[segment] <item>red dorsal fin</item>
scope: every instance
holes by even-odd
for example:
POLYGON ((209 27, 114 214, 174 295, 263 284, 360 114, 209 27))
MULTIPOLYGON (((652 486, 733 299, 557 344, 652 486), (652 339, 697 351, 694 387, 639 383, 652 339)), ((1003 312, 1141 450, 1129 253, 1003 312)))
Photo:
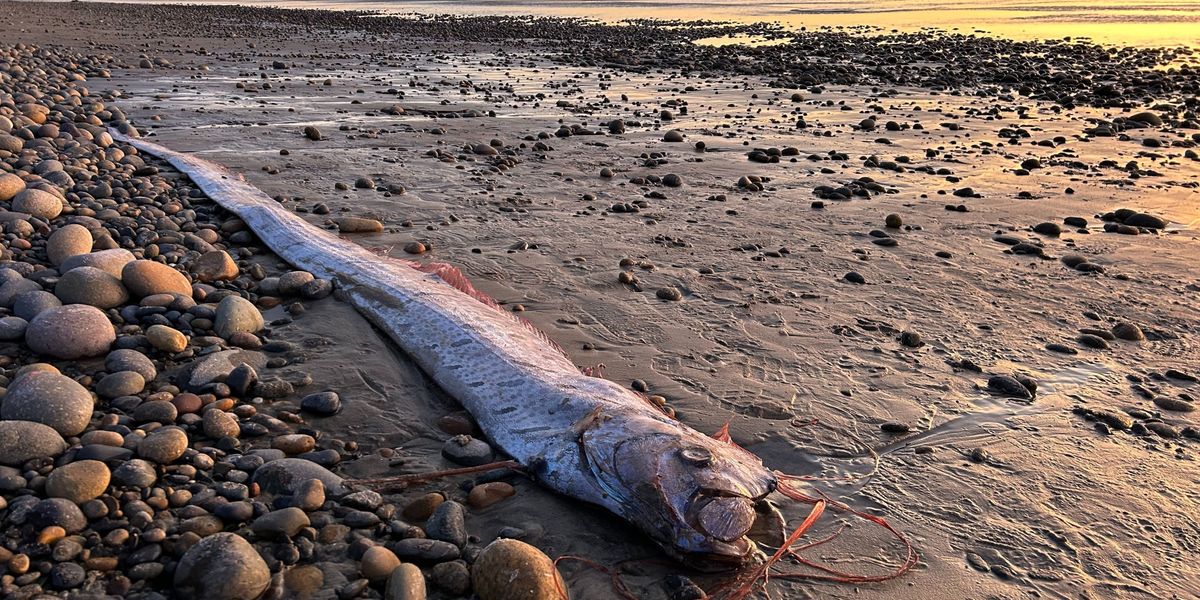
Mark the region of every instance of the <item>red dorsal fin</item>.
POLYGON ((717 431, 710 436, 717 441, 733 444, 732 439, 729 433, 729 428, 730 422, 726 421, 724 425, 717 431))
POLYGON ((437 262, 419 263, 412 261, 403 261, 417 270, 435 275, 444 282, 474 299, 507 315, 534 333, 546 343, 563 355, 567 356, 566 352, 543 332, 526 319, 517 316, 505 310, 491 297, 473 287, 470 281, 462 271, 450 264, 437 262))

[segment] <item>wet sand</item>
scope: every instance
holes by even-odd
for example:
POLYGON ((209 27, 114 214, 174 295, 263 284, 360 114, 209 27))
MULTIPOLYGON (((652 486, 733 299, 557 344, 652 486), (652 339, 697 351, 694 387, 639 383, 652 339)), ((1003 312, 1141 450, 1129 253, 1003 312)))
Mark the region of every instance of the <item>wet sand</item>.
MULTIPOLYGON (((1198 385, 1165 372, 1198 373, 1200 164, 1195 157, 1195 91, 1065 107, 1013 93, 863 85, 772 86, 776 78, 745 73, 573 64, 561 42, 479 41, 328 27, 316 13, 306 23, 265 21, 226 37, 220 10, 196 13, 163 36, 137 8, 4 3, 10 42, 52 44, 114 55, 111 77, 93 79, 152 141, 226 165, 319 224, 342 214, 382 219, 385 232, 347 237, 398 257, 415 240, 432 249, 416 258, 459 265, 478 287, 545 330, 580 366, 604 365, 604 376, 620 383, 641 381, 697 430, 714 431, 728 421, 735 440, 783 472, 845 478, 879 470, 866 479, 812 484, 815 489, 889 520, 912 537, 923 558, 917 570, 900 580, 865 586, 775 582, 774 597, 1188 596, 1200 582, 1192 556, 1200 547, 1195 446, 1196 425, 1196 412, 1163 411, 1150 396, 1194 400, 1198 385), (1122 207, 1156 215, 1170 223, 1132 236, 1106 231, 1101 216, 1122 207), (1025 375, 1038 383, 1033 399, 1007 397, 984 389, 992 375, 1025 375), (1094 137, 1088 129, 1149 109, 1167 122, 1094 137), (1079 341, 1082 329, 1110 330, 1120 323, 1137 324, 1146 340, 1079 341), (1133 408, 1142 432, 1097 430, 1095 418, 1133 408), (826 189, 862 181, 860 195, 835 200, 826 189), (1069 254, 1102 268, 1088 273, 1063 264, 1069 254), (779 148, 777 162, 754 162, 748 152, 779 148), (1041 222, 1061 225, 1059 236, 1033 232, 1041 222), (597 135, 554 135, 573 124, 597 135), (738 184, 750 176, 761 177, 762 191, 738 184), (663 288, 678 289, 681 302, 661 299, 663 288), (303 137, 308 125, 324 133, 321 142, 303 137), (624 119, 625 133, 609 134, 612 119, 624 119), (682 143, 663 141, 669 129, 683 133, 682 143), (1068 216, 1086 219, 1085 227, 1062 224, 1068 216), (361 176, 380 187, 355 188, 361 176), (333 214, 312 214, 319 202, 333 214)), ((445 468, 437 419, 456 407, 345 304, 325 302, 277 332, 312 349, 305 368, 342 395, 345 411, 309 425, 372 449, 397 448, 399 460, 370 455, 340 466, 352 478, 445 468)), ((470 533, 486 542, 511 525, 551 556, 582 555, 603 564, 658 554, 633 528, 516 478, 517 497, 468 515, 470 533)), ((876 531, 858 524, 813 556, 831 564, 882 572, 896 551, 876 531)), ((611 598, 603 576, 565 566, 574 598, 611 598)), ((650 565, 630 575, 646 598, 661 597, 660 579, 679 567, 650 565)), ((325 596, 352 574, 335 564, 325 564, 325 596)), ((451 480, 400 494, 455 488, 451 480)), ((782 504, 791 520, 805 507, 782 504)), ((837 528, 832 516, 812 536, 837 528)))

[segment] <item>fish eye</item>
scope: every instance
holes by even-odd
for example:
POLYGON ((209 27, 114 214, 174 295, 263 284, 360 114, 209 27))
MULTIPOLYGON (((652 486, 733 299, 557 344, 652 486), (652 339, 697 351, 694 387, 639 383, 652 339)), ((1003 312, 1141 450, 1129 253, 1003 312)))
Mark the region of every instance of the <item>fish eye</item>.
POLYGON ((713 455, 708 449, 698 446, 694 447, 685 448, 680 451, 680 456, 687 462, 695 466, 701 467, 710 465, 713 461, 713 455))

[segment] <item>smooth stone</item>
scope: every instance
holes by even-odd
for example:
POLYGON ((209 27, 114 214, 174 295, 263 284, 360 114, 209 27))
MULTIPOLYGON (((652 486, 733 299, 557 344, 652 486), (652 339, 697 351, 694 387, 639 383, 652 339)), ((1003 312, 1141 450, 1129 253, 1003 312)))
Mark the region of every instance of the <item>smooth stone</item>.
POLYGON ((19 466, 31 459, 45 457, 56 457, 66 450, 68 446, 59 433, 49 426, 38 422, 14 420, 0 421, 0 465, 19 466))
MULTIPOLYGON (((157 481, 157 473, 153 464, 148 461, 139 459, 122 460, 118 466, 112 470, 112 479, 116 484, 126 487, 148 488, 157 481)), ((98 448, 108 448, 103 445, 98 448)))
POLYGON ((0 419, 30 421, 45 424, 64 436, 74 436, 82 433, 90 421, 94 408, 94 402, 88 390, 71 378, 59 374, 42 371, 33 371, 18 377, 9 387, 0 406, 0 419))
POLYGON ((436 492, 430 492, 419 497, 405 506, 402 512, 403 518, 413 521, 423 521, 428 519, 439 505, 446 501, 445 497, 442 493, 436 492))
POLYGON ((466 545, 468 535, 465 522, 465 509, 460 503, 449 500, 442 503, 436 508, 424 527, 428 538, 448 542, 460 548, 466 545))
MULTIPOLYGON (((0 201, 4 202, 8 202, 20 192, 26 188, 25 182, 17 175, 10 173, 4 173, 0 178, 0 201)), ((13 136, 4 136, 8 138, 13 136)))
POLYGON ((360 562, 360 574, 373 583, 379 583, 388 579, 394 569, 400 566, 401 561, 393 552, 382 546, 372 546, 365 551, 360 562))
POLYGON ((155 348, 161 351, 173 354, 181 352, 187 348, 188 340, 186 336, 178 330, 166 325, 160 324, 153 324, 145 332, 148 342, 155 348))
POLYGON ((62 306, 45 310, 31 321, 26 332, 26 342, 35 353, 67 360, 97 356, 107 353, 116 338, 115 328, 104 313, 92 306, 76 304, 62 306))
POLYGON ((277 284, 279 294, 286 296, 298 295, 305 284, 315 279, 313 275, 306 271, 291 271, 279 276, 277 284))
POLYGON ((125 265, 122 269, 121 279, 125 286, 133 297, 140 298, 157 294, 171 293, 188 297, 192 297, 192 287, 186 276, 175 269, 165 264, 149 260, 136 260, 125 265))
POLYGON ((54 194, 39 189, 27 188, 14 196, 11 202, 12 210, 21 213, 26 213, 32 216, 48 220, 52 220, 60 215, 63 209, 63 201, 54 194))
POLYGON ((16 298, 26 293, 34 291, 42 291, 42 287, 38 283, 28 279, 23 278, 18 275, 17 277, 3 282, 0 286, 0 306, 10 308, 14 305, 16 298))
POLYGON ((473 508, 482 509, 499 502, 504 499, 515 495, 516 491, 512 485, 504 482, 488 482, 473 486, 469 493, 467 501, 473 508))
POLYGON ((192 265, 190 270, 198 281, 208 283, 235 279, 240 274, 237 264, 227 252, 219 250, 215 250, 201 255, 192 265))
POLYGON ((485 442, 467 435, 457 435, 446 441, 442 448, 442 454, 446 459, 464 466, 477 466, 492 462, 494 455, 492 448, 485 442))
POLYGON ((425 580, 420 570, 416 565, 409 563, 404 563, 393 569, 387 581, 384 591, 383 600, 425 600, 427 596, 425 580))
POLYGON ((227 296, 218 304, 214 326, 214 330, 220 337, 228 339, 235 332, 258 333, 265 325, 263 317, 258 308, 251 302, 239 296, 227 296))
POLYGON ((131 252, 122 248, 115 248, 97 251, 85 254, 71 256, 65 259, 59 267, 59 273, 66 273, 76 268, 86 266, 98 268, 118 278, 122 277, 124 267, 136 259, 131 252))
POLYGON ((105 359, 105 369, 111 373, 123 371, 134 371, 141 375, 145 382, 152 382, 157 376, 157 371, 152 360, 140 352, 130 349, 120 349, 110 352, 105 359))
POLYGON ((55 230, 48 238, 46 244, 47 257, 51 264, 58 268, 69 257, 90 253, 93 248, 93 238, 91 232, 85 227, 76 223, 72 223, 55 230))
POLYGON ((450 595, 455 597, 468 595, 471 585, 470 571, 465 562, 460 560, 436 564, 432 569, 431 580, 435 587, 450 595))
POLYGON ((340 398, 336 392, 328 391, 306 395, 301 401, 301 409, 305 411, 324 416, 337 414, 341 409, 341 403, 340 398))
POLYGON ((203 413, 202 420, 202 428, 206 436, 215 439, 219 439, 223 437, 237 437, 240 433, 241 429, 237 418, 234 414, 215 408, 210 408, 203 413))
POLYGON ((996 375, 989 378, 987 386, 989 390, 1002 395, 1024 399, 1032 399, 1032 394, 1029 389, 1022 385, 1020 381, 1013 377, 1005 375, 996 375))
POLYGON ((28 326, 28 321, 18 316, 8 316, 0 318, 0 341, 17 341, 23 339, 28 326))
POLYGON ((257 518, 251 525, 251 529, 256 535, 265 539, 279 540, 294 537, 302 528, 310 526, 310 520, 304 511, 295 507, 286 507, 268 513, 257 518))
POLYGON ((264 493, 293 495, 302 483, 310 479, 318 479, 324 484, 327 494, 337 498, 348 493, 342 478, 323 467, 307 460, 295 458, 281 458, 269 462, 255 470, 252 481, 258 484, 264 493))
POLYGON ((102 462, 91 460, 81 460, 64 465, 53 470, 47 478, 45 488, 46 494, 51 497, 64 498, 78 504, 98 497, 105 492, 110 482, 111 474, 107 466, 102 462))
POLYGON ((61 276, 54 289, 55 295, 65 304, 83 304, 105 309, 122 305, 128 301, 129 295, 119 279, 104 271, 94 267, 80 267, 67 272, 61 276))
POLYGON ((1192 412, 1196 410, 1195 405, 1182 399, 1169 396, 1164 396, 1160 395, 1155 397, 1153 401, 1155 405, 1164 410, 1176 412, 1192 412))
POLYGON ((62 302, 52 293, 40 290, 33 290, 24 292, 15 296, 12 307, 14 314, 28 322, 46 310, 62 306, 62 302))
POLYGON ((1116 338, 1128 341, 1144 341, 1146 338, 1140 327, 1132 323, 1120 323, 1112 328, 1112 333, 1116 338))
POLYGON ((318 510, 324 505, 325 499, 325 487, 323 482, 319 479, 310 479, 300 483, 292 497, 292 505, 307 512, 318 510))
POLYGON ((177 427, 170 426, 158 429, 152 432, 137 445, 137 456, 159 464, 169 464, 180 458, 187 450, 189 441, 185 432, 177 427))
POLYGON ((551 560, 538 549, 526 543, 511 539, 497 539, 482 550, 472 566, 472 581, 475 593, 480 600, 541 600, 560 597, 559 589, 566 590, 567 586, 551 560))
POLYGON ((174 574, 174 592, 186 600, 254 600, 264 593, 271 582, 271 573, 266 563, 250 543, 236 534, 221 532, 203 538, 188 549, 179 562, 174 574))
POLYGON ((374 219, 359 217, 342 217, 333 220, 339 231, 345 233, 376 233, 384 231, 382 222, 374 219))
POLYGON ((119 371, 105 376, 96 386, 96 393, 103 398, 110 399, 126 396, 132 396, 138 394, 145 388, 146 380, 140 373, 133 371, 119 371))
POLYGON ((40 501, 30 511, 27 520, 39 529, 54 526, 60 527, 68 533, 73 533, 83 530, 87 523, 87 519, 76 503, 64 498, 48 498, 40 501))

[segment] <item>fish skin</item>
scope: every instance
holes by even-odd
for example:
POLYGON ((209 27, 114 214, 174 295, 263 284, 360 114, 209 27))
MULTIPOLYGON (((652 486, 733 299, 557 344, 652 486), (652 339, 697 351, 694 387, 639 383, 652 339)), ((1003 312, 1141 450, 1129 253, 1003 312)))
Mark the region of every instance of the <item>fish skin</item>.
POLYGON ((215 202, 239 216, 277 254, 295 267, 338 282, 353 306, 389 336, 472 415, 489 440, 527 468, 540 483, 564 495, 598 505, 640 527, 671 555, 706 570, 733 569, 760 558, 760 553, 738 530, 755 503, 775 489, 776 479, 752 453, 700 433, 668 417, 641 396, 610 381, 585 375, 544 335, 507 313, 471 297, 436 276, 413 268, 412 263, 379 256, 354 243, 307 223, 237 175, 205 160, 110 130, 114 139, 165 160, 190 177, 215 202), (702 508, 717 500, 724 514, 714 516, 702 508), (704 531, 703 522, 722 532, 720 540, 704 531))

